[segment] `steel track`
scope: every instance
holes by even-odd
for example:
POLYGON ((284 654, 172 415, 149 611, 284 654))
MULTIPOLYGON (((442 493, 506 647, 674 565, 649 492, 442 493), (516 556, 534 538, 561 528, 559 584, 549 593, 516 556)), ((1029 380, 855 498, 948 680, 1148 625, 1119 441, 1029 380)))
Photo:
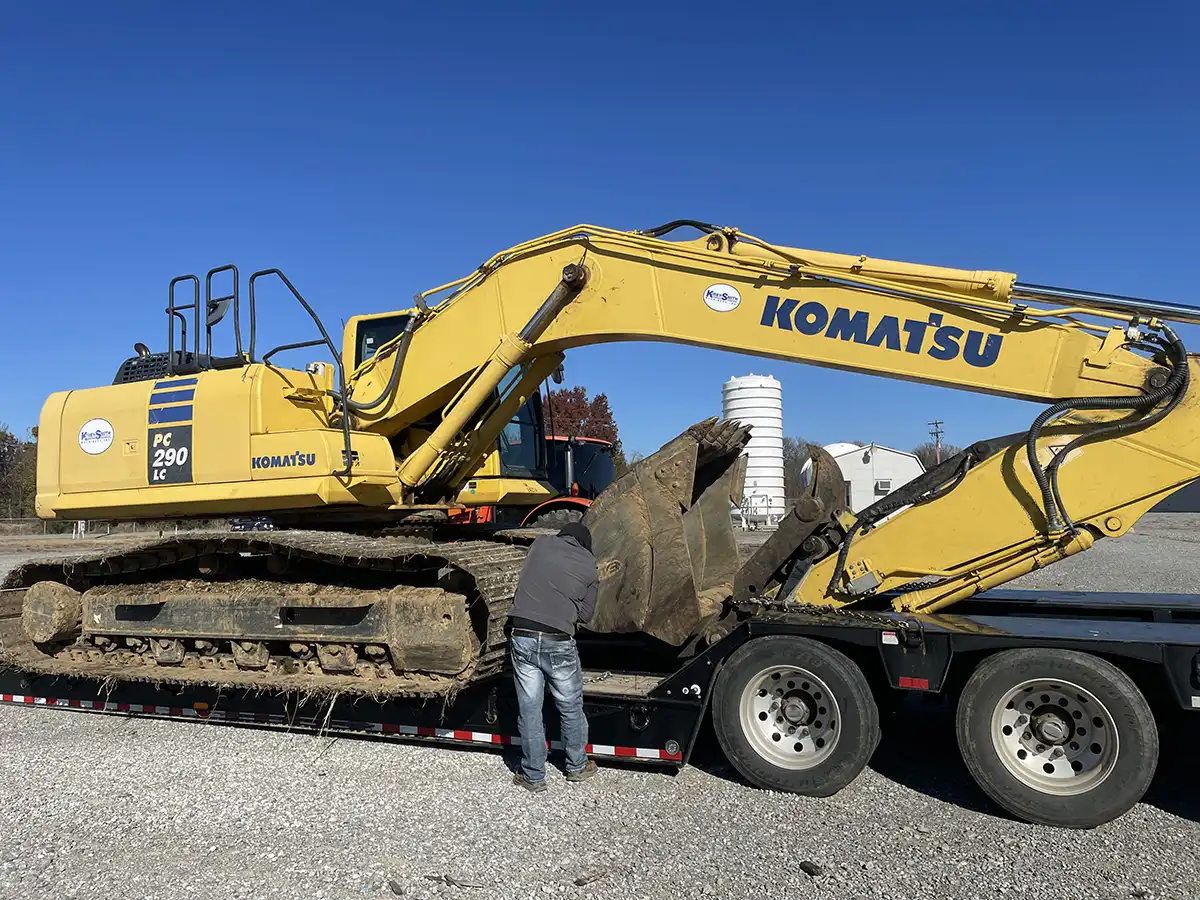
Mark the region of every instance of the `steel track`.
POLYGON ((80 661, 62 653, 50 657, 26 639, 20 627, 18 593, 4 595, 9 599, 0 609, 0 665, 42 674, 164 683, 222 685, 290 691, 335 691, 378 695, 443 696, 500 671, 506 659, 504 626, 526 552, 525 547, 506 542, 533 537, 517 531, 497 534, 497 540, 438 541, 412 536, 370 537, 338 532, 289 530, 273 532, 235 533, 224 531, 199 531, 146 539, 111 553, 66 555, 29 562, 11 571, 0 587, 17 590, 43 580, 95 584, 133 580, 198 557, 248 554, 258 556, 277 554, 288 559, 311 561, 352 572, 396 572, 399 585, 407 572, 432 568, 457 570, 472 581, 475 602, 487 605, 486 627, 477 661, 457 677, 401 676, 380 680, 348 675, 267 672, 220 667, 195 669, 155 664, 144 657, 131 666, 128 654, 111 659, 80 661))

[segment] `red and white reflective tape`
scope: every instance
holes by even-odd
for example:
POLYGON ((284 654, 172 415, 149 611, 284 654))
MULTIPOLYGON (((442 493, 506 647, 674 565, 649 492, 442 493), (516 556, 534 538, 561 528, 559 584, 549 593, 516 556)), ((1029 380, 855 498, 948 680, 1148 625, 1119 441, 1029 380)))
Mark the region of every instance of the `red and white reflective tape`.
MULTIPOLYGON (((145 704, 47 698, 22 695, 0 694, 0 703, 51 707, 110 713, 121 713, 208 720, 234 723, 283 725, 316 730, 354 730, 377 734, 407 737, 429 738, 442 741, 519 747, 522 739, 493 733, 431 727, 305 717, 291 718, 278 714, 215 710, 199 707, 173 707, 145 704)), ((590 744, 585 749, 588 754, 602 757, 629 758, 682 762, 682 752, 670 752, 664 749, 643 748, 590 744)), ((564 749, 561 741, 547 742, 550 749, 564 749)))

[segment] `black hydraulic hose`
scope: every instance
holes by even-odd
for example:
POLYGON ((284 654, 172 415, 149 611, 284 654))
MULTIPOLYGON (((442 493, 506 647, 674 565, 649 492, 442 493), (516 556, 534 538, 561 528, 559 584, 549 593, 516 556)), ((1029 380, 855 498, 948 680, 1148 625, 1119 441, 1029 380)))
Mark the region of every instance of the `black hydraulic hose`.
MULTIPOLYGON (((962 453, 961 458, 955 465, 949 480, 936 483, 943 475, 942 466, 934 469, 865 509, 842 541, 835 566, 827 590, 830 594, 838 592, 840 580, 845 568, 851 543, 857 533, 890 514, 910 505, 926 502, 943 496, 958 487, 974 464, 990 452, 990 448, 978 443, 962 453)), ((953 460, 947 460, 944 466, 953 460)))
MULTIPOLYGON (((1144 429, 1158 422, 1177 408, 1186 393, 1190 378, 1186 346, 1169 326, 1161 325, 1162 336, 1149 336, 1146 342, 1133 343, 1133 348, 1153 351, 1164 349, 1172 356, 1172 370, 1161 386, 1135 398, 1105 397, 1081 398, 1059 402, 1046 409, 1035 420, 1026 436, 1026 449, 1034 476, 1041 490, 1048 528, 1051 532, 1077 529, 1063 505, 1057 481, 1059 467, 1071 451, 1083 444, 1105 437, 1144 429), (1099 425, 1069 441, 1046 467, 1041 467, 1036 454, 1036 442, 1045 424, 1072 410, 1113 410, 1132 409, 1136 415, 1116 422, 1099 425)), ((865 510, 842 542, 827 593, 837 593, 852 541, 857 533, 904 506, 938 499, 959 486, 972 466, 991 452, 984 444, 978 444, 964 452, 962 460, 956 464, 952 478, 940 484, 929 482, 942 478, 941 466, 934 469, 865 510)))
POLYGON ((721 228, 712 224, 690 219, 678 219, 654 228, 643 230, 637 233, 651 237, 660 237, 680 228, 691 227, 707 234, 719 232, 721 228))
POLYGON ((397 349, 392 371, 387 383, 382 392, 375 399, 368 401, 355 401, 348 397, 344 398, 344 405, 348 410, 356 412, 366 412, 378 407, 391 397, 396 389, 417 322, 418 316, 409 316, 402 334, 400 343, 397 349))
POLYGON ((968 457, 959 468, 953 480, 949 483, 941 487, 935 488, 931 490, 920 498, 920 502, 927 502, 930 500, 937 499, 949 493, 958 487, 962 482, 975 461, 968 457))
POLYGON ((850 528, 842 542, 831 578, 826 590, 827 594, 837 593, 839 589, 839 582, 844 571, 848 556, 850 546, 856 534, 863 527, 863 523, 861 519, 850 528))
POLYGON ((1037 441, 1045 425, 1050 421, 1070 411, 1081 410, 1111 410, 1126 409, 1138 412, 1150 410, 1165 400, 1171 401, 1166 408, 1153 415, 1097 427, 1069 443, 1050 464, 1049 472, 1056 472, 1058 466, 1067 453, 1085 439, 1147 427, 1160 419, 1175 407, 1182 396, 1188 381, 1186 349, 1174 331, 1164 324, 1161 329, 1166 337, 1165 344, 1175 357, 1175 364, 1170 376, 1162 386, 1139 397, 1129 398, 1107 397, 1080 398, 1061 401, 1044 410, 1034 421, 1027 435, 1026 451, 1030 466, 1042 497, 1042 504, 1045 511, 1048 533, 1065 531, 1064 513, 1051 476, 1037 459, 1037 441))
POLYGON ((1074 533, 1077 528, 1064 506, 1058 486, 1058 472, 1060 466, 1070 452, 1085 443, 1089 443, 1102 437, 1121 435, 1147 428, 1169 415, 1182 401, 1190 380, 1186 349, 1174 331, 1167 326, 1163 326, 1165 339, 1159 341, 1174 357, 1174 367, 1170 376, 1159 391, 1168 393, 1171 399, 1163 407, 1144 416, 1135 416, 1112 423, 1104 424, 1076 437, 1066 444, 1046 468, 1054 500, 1067 528, 1074 533))

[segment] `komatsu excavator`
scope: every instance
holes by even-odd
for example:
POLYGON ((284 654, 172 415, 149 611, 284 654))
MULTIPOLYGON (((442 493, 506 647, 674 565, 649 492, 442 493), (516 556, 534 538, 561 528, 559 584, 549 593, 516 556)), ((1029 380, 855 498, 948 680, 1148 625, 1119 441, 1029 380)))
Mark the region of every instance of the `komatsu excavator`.
MULTIPOLYGON (((590 632, 678 663, 742 643, 741 650, 708 655, 718 736, 734 763, 755 783, 812 793, 832 792, 861 769, 877 740, 878 718, 866 684, 813 639, 784 653, 778 636, 752 639, 768 620, 869 624, 893 687, 929 686, 928 678, 895 679, 888 648, 899 646, 911 668, 914 627, 954 620, 932 614, 1127 531, 1145 511, 1200 474, 1200 430, 1193 360, 1166 320, 1200 322, 1192 307, 1022 283, 1007 272, 962 270, 792 248, 703 222, 681 221, 638 233, 582 225, 511 247, 455 281, 416 295, 410 310, 349 319, 340 351, 305 298, 277 268, 251 274, 245 311, 238 290, 218 298, 193 275, 170 282, 167 350, 126 359, 112 385, 53 394, 45 403, 38 427, 37 508, 48 519, 158 519, 269 515, 277 527, 269 532, 183 531, 104 554, 34 562, 10 573, 5 587, 23 589, 19 618, 0 619, 4 661, 26 673, 64 677, 407 697, 450 696, 497 674, 505 661, 503 624, 530 534, 520 529, 456 529, 445 513, 470 502, 496 441, 572 347, 617 341, 668 341, 1048 403, 1026 433, 980 441, 856 516, 844 507, 841 476, 827 453, 816 451, 807 491, 765 544, 743 563, 731 528, 730 505, 741 497, 747 427, 713 419, 694 425, 618 479, 587 510, 601 577, 600 602, 590 632), (270 279, 282 284, 313 320, 318 337, 258 352, 256 291, 270 279), (332 357, 297 370, 276 364, 279 352, 322 346, 332 357), (231 311, 234 354, 213 354, 213 329, 231 311), (667 239, 682 226, 700 230, 697 240, 667 239)), ((1066 774, 1094 771, 1074 745, 1071 715, 1100 688, 1072 692, 1052 673, 1026 741, 1039 760, 1059 751, 1066 774)), ((1051 822, 1056 815, 1025 805, 1019 814, 1051 822)), ((527 503, 546 493, 531 482, 527 503)), ((478 504, 498 502, 481 489, 478 504)))

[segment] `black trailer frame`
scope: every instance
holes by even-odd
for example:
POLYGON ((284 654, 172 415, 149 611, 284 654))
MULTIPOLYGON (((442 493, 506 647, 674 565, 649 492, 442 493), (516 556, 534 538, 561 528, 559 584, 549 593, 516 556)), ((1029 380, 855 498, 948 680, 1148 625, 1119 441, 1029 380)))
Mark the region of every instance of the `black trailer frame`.
MULTIPOLYGON (((751 619, 668 675, 586 670, 584 692, 593 756, 679 768, 689 760, 723 662, 746 642, 766 635, 797 635, 822 641, 842 651, 864 670, 879 699, 908 692, 940 694, 963 684, 981 658, 1000 650, 1035 647, 1082 651, 1103 657, 1125 669, 1146 693, 1167 694, 1180 709, 1200 711, 1200 595, 1060 592, 1008 590, 990 592, 956 605, 952 613, 907 615, 891 612, 858 613, 828 610, 770 611, 751 619)), ((340 695, 331 701, 226 688, 164 686, 145 682, 99 682, 89 679, 10 672, 0 672, 0 702, 164 718, 200 720, 332 734, 364 734, 449 744, 500 747, 517 744, 517 706, 510 678, 499 676, 466 686, 449 704, 443 698, 378 700, 340 695)), ((559 746, 556 716, 546 724, 552 748, 559 746)))

